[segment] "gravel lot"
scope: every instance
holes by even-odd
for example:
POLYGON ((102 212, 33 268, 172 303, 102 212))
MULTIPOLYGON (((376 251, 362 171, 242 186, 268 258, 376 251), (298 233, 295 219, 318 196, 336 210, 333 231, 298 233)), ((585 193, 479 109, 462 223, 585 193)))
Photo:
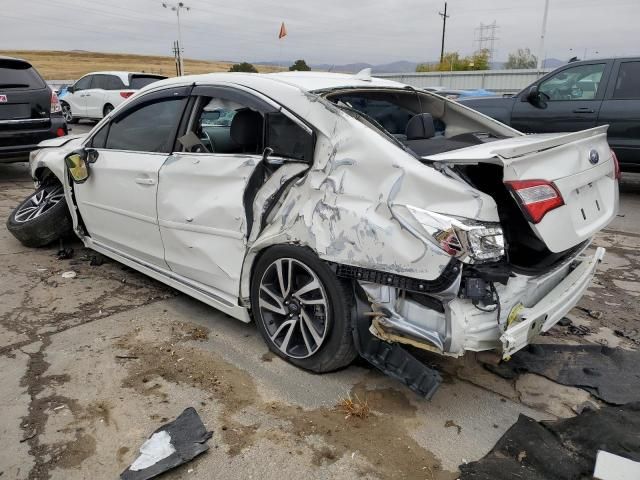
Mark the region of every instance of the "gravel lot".
MULTIPOLYGON (((208 452, 162 478, 273 479, 300 478, 397 478, 456 479, 458 464, 483 457, 521 412, 539 420, 573 416, 575 407, 590 398, 588 393, 529 374, 509 382, 484 370, 473 355, 444 362, 446 381, 430 403, 360 362, 338 373, 319 376, 300 371, 270 354, 253 325, 245 325, 113 261, 91 267, 91 253, 76 242, 72 259, 56 260, 57 247, 38 249, 23 248, 2 226, 0 230, 0 420, 0 475, 8 479, 56 479, 115 478, 136 458, 139 446, 155 429, 193 405, 213 434, 208 452), (347 397, 366 399, 373 413, 367 418, 348 417, 335 406, 347 397), (71 270, 78 274, 74 279, 63 279, 60 273, 71 270)), ((638 328, 640 243, 640 175, 624 175, 620 216, 594 242, 609 251, 588 296, 569 315, 574 324, 585 327, 578 336, 566 327, 556 327, 539 342, 590 342, 635 349, 640 340, 638 328)), ((32 188, 26 164, 0 165, 0 215, 3 219, 32 188)), ((91 126, 83 123, 72 128, 75 134, 91 126)))

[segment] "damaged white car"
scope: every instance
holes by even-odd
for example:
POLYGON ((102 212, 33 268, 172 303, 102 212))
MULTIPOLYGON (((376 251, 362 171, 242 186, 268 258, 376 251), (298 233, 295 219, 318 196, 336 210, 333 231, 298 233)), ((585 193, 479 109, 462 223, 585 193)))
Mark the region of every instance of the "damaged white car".
POLYGON ((68 137, 44 142, 31 158, 31 169, 38 189, 9 216, 8 227, 25 245, 37 246, 49 243, 72 229, 86 246, 188 294, 246 323, 253 318, 270 349, 295 365, 318 373, 348 365, 358 354, 428 398, 437 388, 441 376, 408 353, 403 344, 454 357, 469 351, 498 350, 506 359, 558 322, 582 297, 605 250, 586 250, 593 236, 615 217, 618 205, 618 164, 606 141, 606 126, 569 134, 526 136, 483 115, 434 94, 369 76, 293 72, 276 74, 216 74, 182 77, 153 83, 108 115, 85 137, 68 137))

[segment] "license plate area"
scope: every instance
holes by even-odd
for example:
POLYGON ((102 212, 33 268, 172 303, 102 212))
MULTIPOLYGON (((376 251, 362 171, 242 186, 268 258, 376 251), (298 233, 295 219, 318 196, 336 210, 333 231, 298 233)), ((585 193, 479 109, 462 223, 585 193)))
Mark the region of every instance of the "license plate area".
POLYGON ((9 120, 26 119, 30 118, 30 113, 31 111, 30 104, 26 103, 19 103, 15 104, 0 104, 0 120, 9 120))
POLYGON ((582 226, 586 224, 592 223, 601 217, 605 212, 605 208, 602 202, 597 183, 590 183, 582 187, 575 189, 572 193, 573 202, 572 209, 572 215, 576 226, 582 226))

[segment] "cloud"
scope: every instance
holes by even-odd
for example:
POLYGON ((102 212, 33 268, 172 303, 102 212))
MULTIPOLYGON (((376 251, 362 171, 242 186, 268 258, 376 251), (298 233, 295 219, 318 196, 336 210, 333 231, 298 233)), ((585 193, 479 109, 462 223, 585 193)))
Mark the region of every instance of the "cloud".
MULTIPOLYGON (((437 59, 440 51, 442 2, 426 0, 236 0, 232 2, 193 0, 184 2, 192 8, 181 14, 183 41, 187 58, 260 61, 301 58, 313 63, 346 63, 360 61, 378 63, 399 60, 423 61, 437 59), (277 36, 282 20, 287 24, 288 36, 279 42, 277 36)), ((177 36, 176 13, 162 7, 159 0, 3 0, 3 26, 0 32, 0 45, 7 49, 38 49, 85 50, 170 55, 172 42, 177 36)), ((544 56, 565 59, 576 54, 581 58, 586 48, 588 56, 616 56, 635 54, 637 32, 634 19, 640 18, 640 2, 636 0, 551 0, 544 56)), ((498 23, 496 59, 505 59, 509 52, 526 46, 537 52, 544 0, 449 0, 446 49, 469 53, 475 49, 474 39, 479 23, 498 23)))

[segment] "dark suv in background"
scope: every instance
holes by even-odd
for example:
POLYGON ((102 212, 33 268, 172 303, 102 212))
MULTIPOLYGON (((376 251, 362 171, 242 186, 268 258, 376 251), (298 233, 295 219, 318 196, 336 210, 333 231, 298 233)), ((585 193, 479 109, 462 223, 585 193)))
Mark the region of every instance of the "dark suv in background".
POLYGON ((488 98, 462 99, 458 102, 472 108, 526 133, 572 132, 606 124, 610 126, 608 132, 608 140, 616 154, 623 170, 640 170, 640 58, 619 58, 574 62, 559 68, 543 77, 514 96, 505 98, 497 97, 488 98))
POLYGON ((30 63, 24 60, 0 56, 0 163, 27 161, 31 151, 36 149, 40 141, 68 134, 67 126, 62 115, 61 107, 57 96, 47 85, 30 63))

